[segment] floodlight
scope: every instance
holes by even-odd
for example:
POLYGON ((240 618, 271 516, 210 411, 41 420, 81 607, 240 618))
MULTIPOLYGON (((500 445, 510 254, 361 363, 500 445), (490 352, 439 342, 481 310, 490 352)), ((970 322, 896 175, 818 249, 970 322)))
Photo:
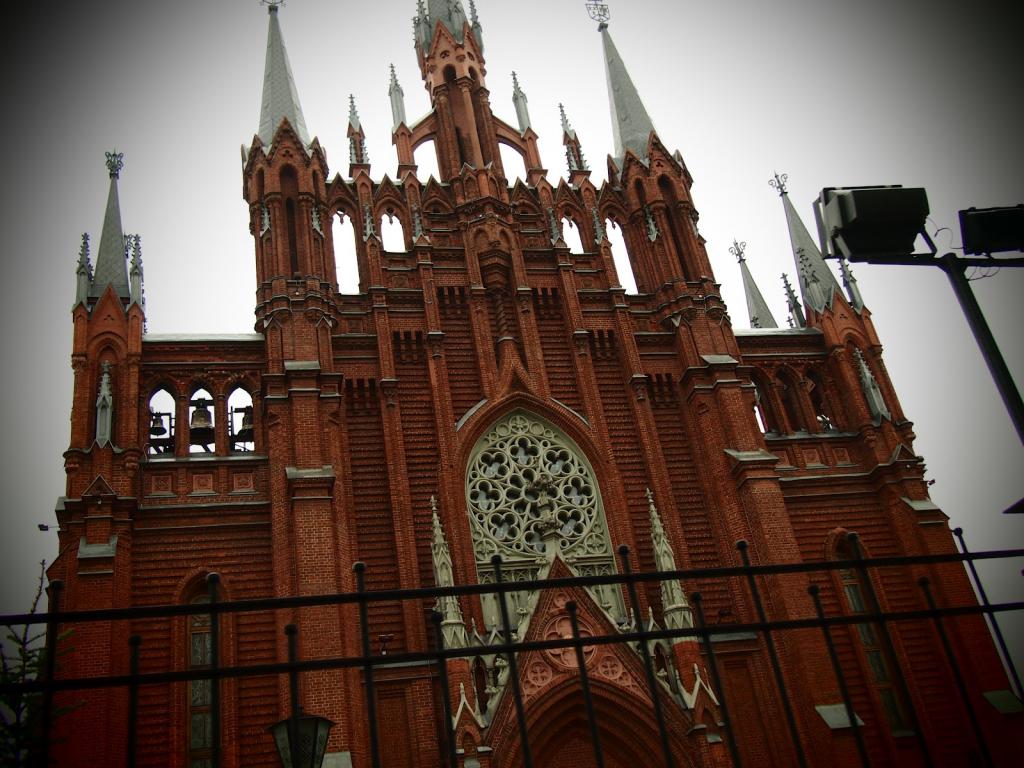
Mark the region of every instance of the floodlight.
POLYGON ((826 236, 832 247, 827 249, 832 256, 843 256, 855 262, 874 256, 907 256, 913 253, 917 236, 924 231, 924 224, 929 211, 926 193, 923 188, 905 188, 899 185, 823 189, 818 204, 826 236))
POLYGON ((1024 203, 1011 207, 998 207, 978 209, 973 207, 958 212, 965 255, 984 255, 1007 251, 1024 251, 1024 203))

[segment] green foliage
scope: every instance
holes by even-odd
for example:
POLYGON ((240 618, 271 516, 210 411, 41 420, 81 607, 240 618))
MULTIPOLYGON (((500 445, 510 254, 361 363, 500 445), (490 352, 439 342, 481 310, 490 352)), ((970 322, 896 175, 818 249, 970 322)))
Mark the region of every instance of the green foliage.
MULTIPOLYGON (((14 687, 39 679, 42 675, 45 663, 45 625, 4 626, 0 638, 0 658, 2 665, 0 680, 4 687, 0 700, 0 764, 10 766, 28 765, 32 755, 38 748, 43 695, 39 692, 27 692, 14 687)), ((45 561, 40 563, 40 573, 37 588, 29 613, 37 613, 43 592, 45 561)))

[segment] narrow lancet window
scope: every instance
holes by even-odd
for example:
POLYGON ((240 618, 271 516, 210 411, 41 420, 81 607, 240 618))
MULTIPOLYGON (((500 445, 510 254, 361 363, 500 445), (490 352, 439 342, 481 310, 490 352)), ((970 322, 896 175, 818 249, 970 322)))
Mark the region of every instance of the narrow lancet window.
POLYGON ((213 399, 209 392, 204 389, 198 389, 193 393, 189 406, 189 453, 213 453, 215 440, 214 404, 213 399))
POLYGON ((149 401, 148 448, 148 453, 156 455, 174 453, 174 439, 176 423, 175 415, 176 405, 174 397, 165 389, 160 389, 153 394, 149 401))
POLYGON ((334 218, 332 225, 332 237, 339 292, 343 294, 359 294, 359 279, 356 234, 351 218, 346 217, 340 210, 334 218))
POLYGON ((244 389, 240 387, 232 392, 228 399, 228 443, 230 452, 252 452, 254 448, 254 418, 252 396, 244 389))
POLYGON ((562 222, 562 237, 572 254, 584 254, 584 249, 582 243, 580 232, 572 219, 568 217, 563 217, 562 222))
POLYGON ((623 232, 615 221, 608 219, 605 224, 605 233, 612 255, 613 262, 618 276, 621 287, 625 288, 628 294, 637 294, 638 292, 635 276, 626 245, 623 232))
POLYGON ((407 251, 404 228, 400 219, 394 211, 389 209, 384 215, 381 220, 380 228, 383 251, 391 253, 402 253, 407 251))

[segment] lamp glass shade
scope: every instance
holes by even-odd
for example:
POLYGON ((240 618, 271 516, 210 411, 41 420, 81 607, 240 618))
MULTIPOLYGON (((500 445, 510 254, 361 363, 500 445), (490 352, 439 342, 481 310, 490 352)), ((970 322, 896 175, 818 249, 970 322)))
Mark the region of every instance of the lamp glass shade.
POLYGON ((321 768, 325 755, 330 730, 335 724, 326 718, 304 714, 297 717, 298 745, 298 766, 293 765, 289 736, 290 719, 284 719, 269 728, 284 768, 321 768))

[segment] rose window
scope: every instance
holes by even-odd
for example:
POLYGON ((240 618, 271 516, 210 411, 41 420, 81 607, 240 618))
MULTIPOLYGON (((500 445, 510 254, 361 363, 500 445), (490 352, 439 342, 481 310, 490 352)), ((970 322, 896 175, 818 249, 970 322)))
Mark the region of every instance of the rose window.
POLYGON ((473 526, 478 562, 487 563, 493 554, 499 553, 507 560, 532 559, 546 552, 545 538, 555 537, 563 557, 608 554, 607 536, 596 485, 589 466, 566 437, 545 423, 520 411, 498 422, 482 440, 468 469, 467 500, 473 526))

